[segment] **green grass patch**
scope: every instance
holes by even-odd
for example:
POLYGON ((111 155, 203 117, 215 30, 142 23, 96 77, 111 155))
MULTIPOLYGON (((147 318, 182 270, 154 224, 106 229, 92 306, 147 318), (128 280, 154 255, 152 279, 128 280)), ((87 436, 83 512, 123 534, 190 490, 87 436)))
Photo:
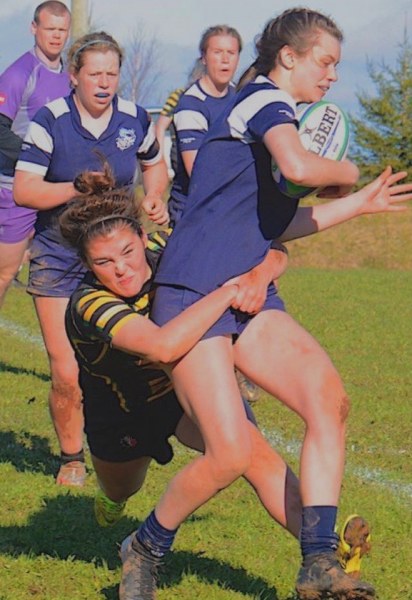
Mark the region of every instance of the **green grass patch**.
MULTIPOLYGON (((352 404, 348 427, 347 462, 340 511, 340 522, 349 512, 359 511, 369 519, 373 528, 373 551, 364 561, 364 578, 376 584, 380 600, 411 600, 412 586, 410 574, 412 519, 411 425, 412 353, 412 278, 407 269, 349 269, 291 268, 282 280, 281 290, 289 311, 325 346, 341 373, 352 404)), ((95 479, 92 471, 84 489, 77 491, 62 490, 53 483, 57 465, 57 445, 48 413, 47 398, 49 382, 48 367, 31 300, 21 289, 12 288, 0 314, 1 431, 0 435, 0 600, 116 600, 120 571, 117 544, 144 519, 175 472, 193 455, 175 443, 175 461, 166 467, 152 466, 143 490, 128 502, 125 518, 112 529, 100 529, 95 523, 92 510, 95 479)), ((292 600, 294 583, 300 559, 297 543, 269 518, 248 486, 240 480, 203 507, 182 526, 158 593, 159 600, 230 600, 239 599, 292 600)), ((297 467, 302 431, 301 421, 276 400, 262 393, 254 408, 259 422, 270 442, 283 453, 292 466, 297 467)))

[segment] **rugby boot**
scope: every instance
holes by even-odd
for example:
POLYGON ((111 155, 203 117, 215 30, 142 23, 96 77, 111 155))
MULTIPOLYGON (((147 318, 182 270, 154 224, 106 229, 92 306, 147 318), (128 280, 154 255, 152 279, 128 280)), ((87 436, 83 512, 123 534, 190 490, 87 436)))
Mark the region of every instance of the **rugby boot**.
POLYGON ((159 567, 163 565, 163 559, 153 555, 143 547, 136 537, 134 532, 121 543, 120 556, 123 564, 122 569, 122 576, 119 591, 119 600, 155 600, 159 567))
POLYGON ((329 598, 336 600, 371 600, 375 598, 375 591, 372 585, 359 579, 355 579, 346 574, 341 565, 335 553, 329 552, 309 555, 304 559, 303 564, 298 574, 296 585, 296 591, 300 600, 323 600, 329 598))
POLYGON ((355 578, 359 578, 360 574, 362 558, 371 550, 371 540, 370 527, 367 521, 361 516, 355 514, 349 516, 344 523, 339 534, 339 541, 337 553, 340 562, 346 573, 355 578))
POLYGON ((117 503, 111 500, 99 489, 96 493, 94 501, 94 511, 97 522, 102 527, 110 527, 116 524, 120 520, 123 515, 126 504, 126 501, 117 503))
POLYGON ((243 399, 249 403, 253 403, 257 401, 260 393, 260 388, 239 371, 235 369, 236 378, 238 383, 239 388, 243 399))

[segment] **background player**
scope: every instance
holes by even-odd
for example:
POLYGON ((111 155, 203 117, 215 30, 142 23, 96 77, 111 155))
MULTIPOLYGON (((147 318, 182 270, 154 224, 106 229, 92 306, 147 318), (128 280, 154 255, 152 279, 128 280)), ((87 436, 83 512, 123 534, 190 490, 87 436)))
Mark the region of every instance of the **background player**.
MULTIPOLYGON (((231 101, 235 92, 233 81, 239 61, 240 53, 242 49, 242 39, 237 30, 227 25, 216 25, 208 28, 203 34, 199 43, 200 57, 197 62, 203 67, 203 73, 180 97, 174 112, 173 121, 177 139, 177 159, 174 178, 168 205, 172 227, 178 222, 181 216, 187 200, 190 178, 197 153, 209 129, 231 101)), ((240 372, 236 370, 237 380, 243 397, 250 402, 256 400, 258 395, 258 388, 240 372)))
POLYGON ((206 134, 211 125, 223 111, 233 96, 235 89, 232 82, 238 65, 240 53, 242 49, 242 40, 237 30, 226 25, 217 25, 208 28, 203 34, 199 43, 200 61, 204 69, 202 76, 196 81, 181 95, 174 113, 174 123, 177 139, 177 168, 173 182, 168 207, 172 226, 177 223, 182 213, 187 197, 190 177, 197 153, 206 134))
POLYGON ((200 59, 197 59, 190 73, 185 87, 177 88, 170 93, 162 108, 159 116, 156 122, 156 135, 162 152, 165 153, 165 137, 168 130, 170 131, 171 144, 170 153, 170 163, 175 175, 177 171, 177 153, 176 130, 173 119, 176 108, 180 98, 186 89, 204 74, 204 66, 200 59))
POLYGON ((14 189, 16 203, 38 210, 35 235, 32 243, 28 290, 33 297, 49 359, 52 382, 50 394, 50 405, 56 430, 66 453, 62 456, 68 463, 57 479, 75 485, 82 485, 85 477, 81 435, 75 434, 83 422, 77 363, 64 329, 64 315, 69 297, 83 277, 84 270, 75 251, 65 244, 60 234, 57 218, 67 201, 77 193, 72 181, 85 169, 99 171, 101 162, 98 153, 103 153, 114 170, 117 185, 133 186, 138 163, 142 165, 144 186, 146 195, 142 205, 150 218, 161 225, 169 218, 162 197, 168 182, 165 164, 160 155, 150 117, 144 109, 117 96, 117 91, 123 54, 117 42, 103 31, 84 36, 73 43, 68 54, 70 78, 73 90, 70 95, 48 104, 36 114, 29 128, 16 170, 14 189))
POLYGON ((41 106, 54 99, 69 93, 69 78, 67 73, 63 71, 61 56, 69 34, 70 22, 70 12, 63 3, 55 0, 49 0, 38 5, 35 10, 31 28, 34 38, 34 48, 21 56, 0 75, 0 307, 2 303, 7 289, 19 269, 33 231, 36 214, 36 210, 16 206, 13 199, 12 189, 14 170, 23 139, 30 121, 41 106))

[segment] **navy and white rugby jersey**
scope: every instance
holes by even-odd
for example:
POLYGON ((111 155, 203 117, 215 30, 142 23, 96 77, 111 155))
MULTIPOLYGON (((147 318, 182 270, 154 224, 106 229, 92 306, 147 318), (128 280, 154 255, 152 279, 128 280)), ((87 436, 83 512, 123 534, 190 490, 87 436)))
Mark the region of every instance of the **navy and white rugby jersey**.
POLYGON ((181 152, 194 150, 198 151, 210 127, 222 113, 232 100, 235 93, 234 86, 230 85, 225 96, 219 97, 208 95, 202 88, 198 80, 188 88, 181 96, 174 114, 174 123, 177 139, 177 169, 173 183, 168 207, 172 223, 176 223, 180 217, 187 199, 190 179, 183 164, 181 152))
POLYGON ((206 294, 230 278, 247 271, 262 261, 270 247, 271 240, 278 238, 292 220, 299 202, 280 193, 272 177, 271 156, 263 142, 263 137, 268 130, 280 124, 297 124, 295 116, 296 105, 292 97, 280 89, 265 76, 260 76, 243 88, 209 130, 197 155, 190 183, 188 200, 181 219, 177 224, 166 248, 156 276, 156 283, 181 286, 206 294))
MULTIPOLYGON (((16 169, 43 176, 47 182, 71 182, 84 170, 101 171, 101 161, 96 151, 100 152, 109 163, 114 173, 117 187, 133 185, 137 166, 137 158, 144 164, 155 164, 161 157, 150 116, 144 109, 115 95, 113 102, 113 113, 107 129, 97 138, 82 126, 80 117, 72 94, 49 103, 36 114, 28 129, 16 169)), ((64 209, 64 205, 50 210, 39 211, 35 234, 41 233, 63 244, 56 217, 64 209)))

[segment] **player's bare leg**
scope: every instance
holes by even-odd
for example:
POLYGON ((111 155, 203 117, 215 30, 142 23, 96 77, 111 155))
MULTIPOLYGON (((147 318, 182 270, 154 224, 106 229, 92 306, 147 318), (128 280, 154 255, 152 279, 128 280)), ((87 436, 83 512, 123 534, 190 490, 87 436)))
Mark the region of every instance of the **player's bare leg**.
POLYGON ((83 451, 83 414, 80 389, 78 385, 78 369, 73 350, 64 330, 64 316, 68 300, 67 298, 35 297, 35 306, 48 356, 51 373, 51 387, 49 395, 49 406, 53 424, 57 435, 61 451, 62 463, 56 479, 57 484, 72 486, 83 486, 86 475, 83 451))

